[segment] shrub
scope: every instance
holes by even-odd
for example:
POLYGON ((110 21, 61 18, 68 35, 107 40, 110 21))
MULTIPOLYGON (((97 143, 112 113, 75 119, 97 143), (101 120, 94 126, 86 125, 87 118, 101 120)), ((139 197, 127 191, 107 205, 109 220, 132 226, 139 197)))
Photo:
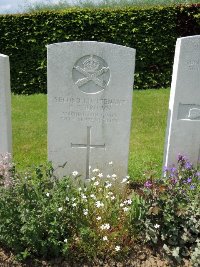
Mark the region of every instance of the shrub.
POLYGON ((200 227, 200 204, 199 200, 200 184, 200 172, 187 160, 183 156, 179 156, 178 161, 178 167, 165 168, 165 177, 162 179, 150 179, 145 182, 142 192, 142 196, 145 200, 145 202, 141 202, 141 209, 145 210, 145 215, 142 220, 143 224, 144 237, 146 241, 157 245, 166 255, 171 260, 173 260, 173 267, 176 263, 180 264, 183 259, 192 257, 194 263, 197 264, 199 260, 199 249, 200 227))
POLYGON ((127 254, 134 237, 130 236, 127 231, 128 212, 131 200, 126 198, 127 194, 118 194, 115 189, 116 177, 114 176, 105 180, 101 179, 102 174, 96 169, 93 173, 90 184, 86 186, 79 178, 76 172, 73 172, 74 178, 66 177, 59 179, 55 177, 51 166, 46 167, 40 166, 35 168, 32 172, 28 172, 24 175, 15 173, 13 176, 13 183, 9 187, 1 186, 0 191, 0 244, 14 252, 18 259, 23 260, 30 258, 40 258, 51 259, 55 257, 62 257, 75 262, 87 260, 92 261, 95 257, 104 258, 107 253, 112 257, 120 257, 127 254))
POLYGON ((46 45, 58 42, 79 41, 87 40, 96 41, 108 42, 136 48, 137 52, 136 57, 135 89, 158 88, 170 86, 175 43, 178 37, 200 33, 197 15, 199 14, 200 6, 197 4, 190 6, 171 6, 161 7, 135 8, 131 7, 127 8, 86 9, 76 8, 68 9, 61 12, 42 12, 31 14, 0 16, 0 52, 10 56, 11 66, 11 77, 12 93, 21 94, 46 93, 46 45))

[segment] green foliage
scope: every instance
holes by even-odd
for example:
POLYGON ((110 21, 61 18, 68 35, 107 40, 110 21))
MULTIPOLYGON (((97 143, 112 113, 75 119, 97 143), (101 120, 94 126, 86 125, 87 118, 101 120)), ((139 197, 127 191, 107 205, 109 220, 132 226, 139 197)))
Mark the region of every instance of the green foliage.
POLYGON ((196 267, 200 266, 200 239, 197 240, 197 245, 194 250, 191 256, 191 261, 193 265, 191 266, 196 267))
POLYGON ((144 234, 144 239, 151 244, 156 244, 161 249, 162 249, 168 258, 173 261, 173 266, 181 263, 184 258, 190 258, 192 254, 193 264, 194 262, 198 267, 199 257, 200 218, 200 204, 199 200, 200 186, 200 172, 192 166, 192 164, 183 157, 179 155, 178 164, 178 168, 173 167, 170 169, 165 169, 165 177, 162 179, 158 179, 154 180, 152 176, 146 182, 142 191, 142 196, 145 200, 145 205, 143 201, 140 203, 143 213, 145 210, 145 215, 140 226, 143 230, 144 234))
MULTIPOLYGON (((183 259, 190 259, 194 267, 199 266, 200 210, 199 196, 200 190, 200 171, 192 166, 183 156, 179 156, 178 168, 165 169, 166 176, 161 179, 153 179, 152 175, 144 184, 131 184, 128 176, 120 179, 114 174, 105 177, 98 169, 91 170, 89 181, 83 181, 76 170, 69 177, 57 178, 51 164, 47 166, 39 166, 24 173, 18 173, 7 157, 0 164, 0 176, 1 180, 0 191, 0 242, 2 246, 12 251, 18 259, 22 261, 29 258, 36 259, 44 259, 61 258, 74 263, 92 262, 98 259, 105 259, 105 254, 110 259, 125 260, 140 243, 139 249, 146 245, 156 247, 156 252, 162 251, 171 262, 172 267, 182 263, 183 259)), ((112 170, 112 163, 109 163, 112 170)))
POLYGON ((12 91, 18 94, 46 93, 46 45, 58 42, 79 41, 87 40, 96 41, 108 42, 136 48, 137 52, 136 61, 135 88, 140 89, 165 87, 170 85, 175 42, 180 33, 185 20, 180 18, 187 16, 192 21, 190 28, 195 28, 197 33, 195 14, 198 14, 200 9, 198 5, 193 5, 191 10, 190 6, 181 7, 177 6, 166 7, 134 8, 87 9, 75 8, 65 10, 61 12, 41 12, 33 14, 13 15, 0 16, 0 48, 1 52, 10 56, 11 67, 12 91))
MULTIPOLYGON (((0 244, 8 249, 12 250, 19 260, 24 260, 31 257, 49 259, 57 257, 62 257, 77 262, 88 260, 92 260, 97 257, 101 258, 108 253, 112 257, 125 255, 130 249, 129 246, 134 237, 129 235, 126 230, 128 218, 128 210, 131 203, 127 198, 127 193, 121 194, 118 191, 116 186, 118 182, 115 175, 106 179, 101 179, 102 175, 97 169, 93 169, 90 183, 86 186, 80 179, 76 171, 73 172, 71 177, 64 177, 61 179, 57 179, 51 166, 39 166, 32 169, 25 173, 15 173, 12 165, 7 165, 0 163, 0 168, 10 174, 10 179, 12 179, 12 183, 2 183, 0 189, 0 244), (120 251, 115 248, 118 247, 120 251)), ((1 172, 1 180, 8 180, 4 172, 1 172)), ((128 177, 122 182, 126 185, 128 177)))

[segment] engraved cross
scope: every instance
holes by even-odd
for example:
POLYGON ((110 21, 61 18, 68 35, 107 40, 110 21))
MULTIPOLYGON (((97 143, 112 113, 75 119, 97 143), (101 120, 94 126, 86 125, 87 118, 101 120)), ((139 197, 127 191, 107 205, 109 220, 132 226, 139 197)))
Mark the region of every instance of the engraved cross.
POLYGON ((85 148, 87 149, 86 158, 86 179, 89 179, 89 174, 90 158, 90 149, 93 148, 101 148, 105 149, 105 144, 103 145, 97 145, 91 144, 91 126, 87 126, 87 143, 85 144, 72 144, 71 142, 71 147, 74 148, 85 148))

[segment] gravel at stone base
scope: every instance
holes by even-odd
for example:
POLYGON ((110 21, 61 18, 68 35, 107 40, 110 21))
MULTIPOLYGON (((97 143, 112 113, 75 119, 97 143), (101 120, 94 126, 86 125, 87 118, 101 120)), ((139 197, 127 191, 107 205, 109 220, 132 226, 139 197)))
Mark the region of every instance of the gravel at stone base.
POLYGON ((170 263, 163 259, 162 260, 158 254, 158 256, 154 256, 143 251, 139 252, 136 258, 136 254, 132 255, 129 259, 123 262, 117 262, 111 259, 99 260, 98 259, 92 263, 75 263, 73 264, 66 261, 61 258, 56 259, 52 261, 46 262, 48 261, 38 261, 33 264, 32 262, 27 262, 26 264, 22 264, 14 262, 13 257, 10 253, 6 253, 4 250, 0 249, 0 267, 192 267, 192 266, 189 261, 185 261, 180 265, 179 266, 172 263, 170 263))

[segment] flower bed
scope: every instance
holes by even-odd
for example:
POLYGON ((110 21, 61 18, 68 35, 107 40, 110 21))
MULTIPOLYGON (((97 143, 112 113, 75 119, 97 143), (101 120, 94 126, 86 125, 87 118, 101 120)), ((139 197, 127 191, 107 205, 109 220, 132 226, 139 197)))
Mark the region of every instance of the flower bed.
POLYGON ((97 169, 90 170, 90 183, 85 184, 77 172, 73 172, 71 177, 57 178, 51 165, 36 167, 25 173, 17 172, 15 166, 6 158, 0 163, 0 176, 1 180, 0 195, 0 242, 2 247, 14 254, 16 261, 50 261, 56 258, 70 266, 87 263, 97 263, 97 259, 104 264, 108 262, 126 262, 131 259, 145 261, 148 254, 158 255, 164 258, 163 262, 167 261, 174 266, 183 266, 183 261, 190 261, 195 267, 200 265, 200 203, 199 199, 200 185, 200 173, 184 156, 179 156, 177 167, 165 168, 163 178, 155 178, 150 175, 144 184, 134 184, 134 180, 127 176, 121 180, 113 173, 106 176, 97 169))

